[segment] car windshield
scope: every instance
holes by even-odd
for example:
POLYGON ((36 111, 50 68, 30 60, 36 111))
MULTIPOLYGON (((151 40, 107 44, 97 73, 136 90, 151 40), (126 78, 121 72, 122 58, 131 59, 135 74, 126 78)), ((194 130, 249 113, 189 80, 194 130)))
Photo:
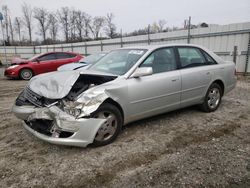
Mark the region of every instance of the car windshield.
POLYGON ((82 63, 87 64, 85 63, 90 64, 91 64, 96 62, 100 59, 105 55, 107 54, 103 53, 98 53, 100 54, 95 54, 89 55, 84 58, 83 58, 78 62, 80 63, 82 63))
POLYGON ((30 61, 32 61, 43 55, 44 54, 38 54, 28 59, 30 61))
POLYGON ((109 53, 102 58, 96 63, 89 67, 89 70, 93 70, 98 71, 109 73, 117 75, 122 75, 126 73, 145 53, 148 50, 142 49, 122 49, 118 50, 115 50, 109 53))

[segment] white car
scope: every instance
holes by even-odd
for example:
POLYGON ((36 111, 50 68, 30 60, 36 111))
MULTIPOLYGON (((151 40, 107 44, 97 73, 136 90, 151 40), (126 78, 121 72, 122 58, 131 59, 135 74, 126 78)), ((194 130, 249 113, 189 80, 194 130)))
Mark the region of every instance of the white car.
POLYGON ((199 105, 206 112, 210 112, 214 111, 219 107, 222 97, 234 88, 236 83, 235 70, 235 63, 225 61, 212 52, 200 46, 194 45, 172 45, 155 46, 134 47, 118 49, 110 52, 100 60, 83 71, 58 71, 34 77, 28 84, 17 99, 13 107, 14 114, 24 122, 24 127, 35 136, 45 141, 56 144, 79 146, 86 146, 90 144, 97 146, 101 146, 113 142, 118 135, 122 131, 122 126, 137 120, 174 110, 193 105, 199 105))
POLYGON ((89 65, 95 63, 108 53, 109 52, 99 52, 101 53, 97 53, 90 55, 89 55, 83 58, 78 62, 67 64, 61 66, 56 70, 60 71, 75 70, 76 70, 80 69, 89 65))

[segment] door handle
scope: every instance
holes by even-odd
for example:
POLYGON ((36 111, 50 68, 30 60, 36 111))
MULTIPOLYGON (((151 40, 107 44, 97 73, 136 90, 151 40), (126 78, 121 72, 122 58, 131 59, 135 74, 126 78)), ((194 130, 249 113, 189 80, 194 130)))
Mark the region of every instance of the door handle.
POLYGON ((178 80, 179 79, 173 79, 170 81, 174 82, 178 80))
POLYGON ((210 72, 207 72, 206 75, 210 75, 210 72))

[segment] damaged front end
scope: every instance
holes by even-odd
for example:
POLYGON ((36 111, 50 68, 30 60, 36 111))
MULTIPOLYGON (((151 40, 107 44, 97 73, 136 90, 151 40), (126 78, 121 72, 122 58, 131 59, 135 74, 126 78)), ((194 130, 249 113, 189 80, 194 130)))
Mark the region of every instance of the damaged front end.
POLYGON ((35 136, 45 141, 56 144, 69 145, 84 147, 93 142, 93 141, 98 130, 106 120, 99 118, 92 118, 91 115, 109 96, 103 91, 93 90, 97 86, 116 79, 116 76, 104 75, 82 74, 78 73, 78 77, 76 72, 72 73, 75 76, 67 76, 72 82, 67 81, 67 77, 57 77, 58 81, 56 81, 56 77, 50 78, 50 76, 34 79, 29 83, 16 100, 16 102, 12 110, 16 116, 24 121, 24 127, 35 136))

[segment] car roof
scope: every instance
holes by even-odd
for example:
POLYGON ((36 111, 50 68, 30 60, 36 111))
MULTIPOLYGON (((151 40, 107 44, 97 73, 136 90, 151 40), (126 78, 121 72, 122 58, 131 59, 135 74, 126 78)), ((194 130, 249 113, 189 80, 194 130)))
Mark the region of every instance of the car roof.
POLYGON ((178 44, 179 43, 173 44, 174 43, 170 44, 158 45, 153 45, 137 46, 132 46, 120 48, 118 49, 141 49, 152 50, 164 47, 168 47, 181 46, 197 47, 198 47, 203 49, 204 47, 194 44, 186 44, 182 43, 178 44))
POLYGON ((74 52, 62 51, 55 51, 51 52, 46 52, 38 54, 36 55, 42 55, 53 54, 60 53, 73 54, 77 55, 79 53, 74 52))

